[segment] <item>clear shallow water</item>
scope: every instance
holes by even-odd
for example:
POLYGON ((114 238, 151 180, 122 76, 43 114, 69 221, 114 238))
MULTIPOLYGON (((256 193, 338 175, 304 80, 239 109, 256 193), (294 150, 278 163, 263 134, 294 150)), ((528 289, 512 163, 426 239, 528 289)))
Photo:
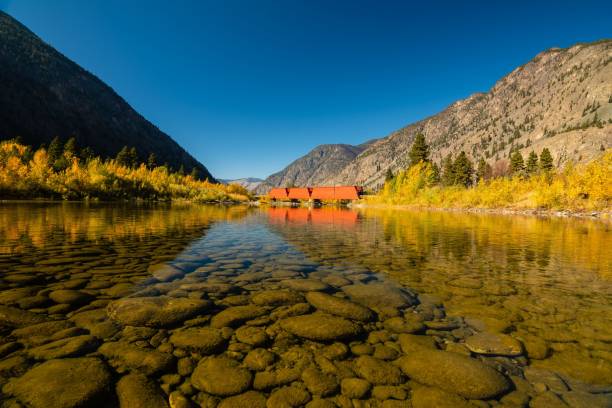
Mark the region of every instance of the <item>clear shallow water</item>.
MULTIPOLYGON (((500 396, 480 398, 495 406, 505 396, 523 392, 532 403, 539 398, 565 398, 566 404, 582 391, 598 397, 607 396, 612 384, 612 281, 609 225, 595 221, 407 211, 221 207, 183 207, 21 203, 0 205, 0 306, 6 307, 0 326, 0 385, 6 385, 5 398, 28 399, 18 392, 37 378, 16 381, 44 361, 92 355, 110 365, 111 387, 123 373, 142 372, 166 394, 173 391, 201 405, 212 406, 239 391, 223 395, 198 383, 188 366, 221 355, 237 360, 252 378, 248 387, 267 399, 287 385, 307 390, 308 399, 319 399, 316 388, 300 375, 307 367, 325 371, 320 359, 334 340, 352 349, 337 362, 333 380, 339 382, 345 377, 369 377, 358 367, 358 356, 374 354, 378 361, 395 361, 406 352, 398 337, 400 331, 434 338, 439 349, 470 355, 465 343, 476 333, 506 333, 523 344, 519 355, 470 353, 511 378, 514 385, 500 396), (365 304, 377 314, 373 322, 358 322, 359 336, 321 334, 325 339, 306 338, 282 321, 292 315, 309 315, 314 308, 299 293, 318 290, 362 303, 346 288, 358 284, 407 289, 405 303, 398 307, 365 304), (184 318, 160 324, 124 320, 140 313, 133 309, 109 317, 110 307, 135 296, 202 300, 209 303, 184 318), (191 328, 216 326, 225 343, 212 353, 171 339, 172 334, 191 328), (236 306, 252 307, 256 294, 288 290, 300 299, 255 304, 266 312, 220 324, 217 314, 236 306), (102 346, 127 344, 175 357, 163 367, 135 367, 126 354, 114 355, 102 346), (244 362, 252 349, 263 349, 277 356, 263 371, 294 370, 285 382, 261 387, 261 372, 244 362), (31 350, 61 339, 91 335, 74 352, 61 345, 55 354, 31 350), (248 325, 266 331, 264 343, 250 344, 237 332, 248 325), (56 326, 29 340, 27 328, 50 322, 56 326), (372 332, 386 332, 390 337, 384 341, 367 341, 372 332), (514 377, 527 378, 527 390, 521 389, 514 377), (391 323, 398 317, 406 324, 399 329, 391 323), (26 311, 28 315, 15 315, 15 310, 26 311), (155 265, 171 265, 171 271, 155 265)), ((385 400, 406 401, 423 384, 405 373, 400 384, 381 382, 379 386, 399 387, 392 396, 372 390, 361 398, 373 407, 385 400)), ((340 387, 323 396, 336 406, 346 402, 346 393, 340 387)), ((113 391, 103 391, 111 406, 116 403, 113 391)), ((600 399, 590 405, 604 404, 600 399)))

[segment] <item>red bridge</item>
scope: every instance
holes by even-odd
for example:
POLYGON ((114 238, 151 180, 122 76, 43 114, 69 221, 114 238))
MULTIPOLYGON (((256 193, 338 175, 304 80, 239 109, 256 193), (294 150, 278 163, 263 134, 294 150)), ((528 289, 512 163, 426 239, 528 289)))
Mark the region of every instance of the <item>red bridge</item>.
POLYGON ((284 188, 272 188, 268 194, 268 197, 272 200, 313 200, 317 201, 328 200, 356 200, 360 198, 363 193, 363 188, 359 186, 339 186, 337 187, 306 187, 284 188))

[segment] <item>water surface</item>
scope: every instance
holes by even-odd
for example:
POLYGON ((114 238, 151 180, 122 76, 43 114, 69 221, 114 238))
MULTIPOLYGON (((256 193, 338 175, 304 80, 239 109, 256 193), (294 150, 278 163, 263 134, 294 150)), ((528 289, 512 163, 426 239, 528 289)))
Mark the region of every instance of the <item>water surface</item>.
MULTIPOLYGON (((0 321, 0 385, 8 384, 4 397, 24 400, 13 383, 44 361, 85 356, 100 358, 111 367, 113 382, 128 372, 143 372, 167 394, 173 394, 205 406, 213 406, 239 391, 223 393, 196 382, 193 366, 222 355, 239 362, 250 385, 235 390, 256 389, 256 398, 282 398, 275 392, 290 384, 305 392, 304 399, 324 399, 341 407, 347 395, 338 387, 322 393, 301 374, 306 369, 323 371, 339 384, 344 377, 360 377, 377 384, 360 366, 362 355, 373 355, 379 361, 394 361, 407 352, 397 339, 402 332, 435 338, 436 348, 472 356, 513 379, 512 387, 496 397, 462 397, 495 401, 522 393, 533 402, 540 398, 564 398, 567 403, 584 394, 609 397, 612 383, 612 278, 609 223, 587 220, 408 211, 200 206, 175 206, 13 203, 0 205, 0 301, 6 321, 0 321), (372 322, 356 322, 362 335, 313 339, 296 334, 283 319, 312 313, 312 301, 305 301, 301 294, 319 291, 361 303, 347 288, 357 285, 387 285, 390 291, 403 290, 408 301, 400 307, 366 304, 376 316, 372 322), (109 310, 126 299, 157 298, 196 299, 208 305, 181 320, 159 323, 125 321, 138 313, 112 315, 109 310), (477 333, 502 333, 519 341, 522 348, 518 355, 470 352, 465 345, 477 333), (215 327, 227 343, 214 353, 176 341, 170 336, 195 327, 215 327), (103 346, 129 344, 173 358, 165 367, 135 367, 124 354, 115 355, 103 346), (277 355, 262 371, 294 370, 287 381, 260 387, 262 373, 244 361, 254 349, 263 349, 277 355), (335 342, 348 348, 330 375, 319 360, 335 342), (266 312, 220 323, 217 314, 236 307, 263 307, 266 312), (82 340, 77 351, 42 352, 36 348, 79 335, 82 340), (254 306, 255 295, 280 292, 297 294, 295 300, 262 300, 254 306), (262 329, 264 341, 252 343, 242 333, 258 334, 246 327, 262 329), (41 322, 47 332, 31 338, 23 334, 41 322), (516 378, 527 378, 528 390, 520 389, 516 378), (371 340, 374 332, 390 336, 385 341, 371 340), (398 317, 404 326, 396 328, 398 317), (16 310, 30 313, 21 317, 16 310)), ((377 385, 399 388, 393 391, 373 389, 360 398, 375 406, 385 400, 406 401, 423 384, 405 375, 400 384, 383 382, 377 385)), ((107 394, 111 406, 116 396, 107 394)), ((590 405, 604 404, 600 398, 590 405)))

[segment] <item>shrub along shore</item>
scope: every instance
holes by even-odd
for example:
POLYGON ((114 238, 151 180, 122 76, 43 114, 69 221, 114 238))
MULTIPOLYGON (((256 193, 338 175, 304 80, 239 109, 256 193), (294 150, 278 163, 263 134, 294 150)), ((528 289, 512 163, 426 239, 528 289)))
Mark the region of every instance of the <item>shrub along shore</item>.
POLYGON ((367 205, 386 205, 423 207, 445 209, 492 209, 521 212, 526 211, 598 212, 607 213, 611 212, 612 186, 612 149, 604 152, 600 158, 587 164, 579 165, 568 164, 562 169, 553 168, 553 158, 546 148, 539 156, 533 151, 526 162, 517 150, 510 155, 510 160, 490 166, 484 159, 480 161, 476 169, 463 151, 454 159, 449 156, 441 163, 442 170, 428 159, 428 147, 422 137, 417 136, 409 157, 410 166, 394 175, 388 174, 383 190, 377 195, 368 197, 363 201, 367 205))
POLYGON ((251 199, 251 194, 244 188, 238 185, 227 185, 212 183, 206 180, 199 180, 196 173, 186 175, 181 169, 173 172, 169 167, 156 165, 154 157, 150 156, 147 164, 138 162, 135 152, 125 147, 114 159, 104 159, 94 156, 86 148, 77 153, 73 139, 58 147, 57 143, 52 142, 48 149, 42 147, 35 150, 15 141, 0 141, 0 199, 40 199, 85 200, 155 200, 166 201, 173 200, 197 202, 243 202, 251 199))

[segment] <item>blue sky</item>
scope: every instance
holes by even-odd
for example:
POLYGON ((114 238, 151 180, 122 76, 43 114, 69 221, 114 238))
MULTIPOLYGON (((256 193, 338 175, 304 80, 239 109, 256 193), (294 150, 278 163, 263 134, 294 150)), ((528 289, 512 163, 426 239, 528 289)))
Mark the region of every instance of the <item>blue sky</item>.
POLYGON ((537 2, 533 1, 444 2, 277 0, 159 1, 75 0, 0 0, 0 8, 18 19, 47 42, 110 85, 138 111, 171 136, 211 170, 219 178, 264 177, 278 170, 320 143, 358 144, 437 112, 454 101, 476 92, 488 90, 498 79, 546 48, 612 37, 612 2, 574 1, 537 2))

